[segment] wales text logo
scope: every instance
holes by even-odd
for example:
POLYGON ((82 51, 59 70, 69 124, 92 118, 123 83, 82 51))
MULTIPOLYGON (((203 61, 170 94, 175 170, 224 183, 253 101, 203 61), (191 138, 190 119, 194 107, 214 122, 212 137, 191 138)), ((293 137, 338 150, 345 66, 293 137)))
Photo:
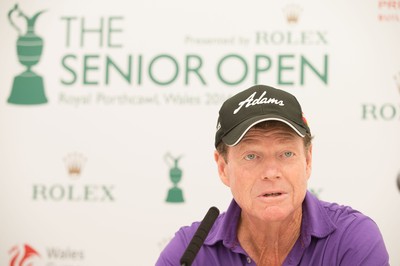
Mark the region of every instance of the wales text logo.
POLYGON ((25 244, 23 246, 19 246, 17 245, 11 248, 9 252, 10 256, 10 266, 35 265, 34 262, 37 261, 40 256, 38 252, 33 248, 29 245, 25 244))
POLYGON ((57 246, 37 247, 33 248, 33 246, 28 244, 19 244, 12 247, 9 252, 9 266, 64 266, 68 265, 72 266, 80 266, 84 265, 86 255, 84 249, 79 249, 68 247, 55 247, 57 246), (41 249, 41 252, 36 251, 41 249))

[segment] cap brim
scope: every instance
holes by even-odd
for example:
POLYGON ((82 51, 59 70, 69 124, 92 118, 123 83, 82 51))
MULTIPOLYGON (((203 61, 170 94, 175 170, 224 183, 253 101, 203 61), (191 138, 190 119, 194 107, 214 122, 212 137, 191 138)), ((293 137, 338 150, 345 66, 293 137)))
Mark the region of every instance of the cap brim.
POLYGON ((222 137, 222 141, 229 146, 233 146, 237 145, 247 132, 255 125, 261 122, 266 121, 278 121, 282 122, 286 124, 290 127, 301 137, 305 137, 306 133, 307 133, 306 129, 305 129, 298 125, 292 122, 287 119, 280 116, 263 115, 261 116, 257 116, 247 120, 241 123, 235 127, 224 136, 222 137))

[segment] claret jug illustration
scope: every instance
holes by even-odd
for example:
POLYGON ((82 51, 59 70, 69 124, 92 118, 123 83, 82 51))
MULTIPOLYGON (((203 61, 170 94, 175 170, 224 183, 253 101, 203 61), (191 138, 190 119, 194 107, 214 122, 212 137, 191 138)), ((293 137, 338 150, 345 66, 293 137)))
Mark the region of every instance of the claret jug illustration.
POLYGON ((19 62, 26 67, 26 70, 14 78, 12 89, 8 101, 9 103, 27 105, 42 104, 47 102, 47 99, 45 95, 43 78, 32 71, 32 67, 40 61, 43 49, 43 39, 35 34, 35 24, 38 18, 44 11, 38 12, 30 18, 21 10, 17 4, 8 12, 8 19, 10 23, 18 32, 17 47, 17 53, 19 62), (26 33, 23 33, 20 27, 21 21, 26 21, 26 33))

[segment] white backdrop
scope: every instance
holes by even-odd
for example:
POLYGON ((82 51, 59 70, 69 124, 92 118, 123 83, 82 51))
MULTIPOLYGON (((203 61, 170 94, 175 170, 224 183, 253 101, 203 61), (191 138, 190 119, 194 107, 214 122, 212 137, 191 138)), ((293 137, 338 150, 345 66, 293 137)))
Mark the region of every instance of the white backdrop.
POLYGON ((400 193, 400 49, 400 7, 397 1, 328 0, 320 1, 177 1, 56 1, 19 1, 1 0, 0 4, 1 64, 0 81, 0 265, 13 266, 20 262, 52 266, 153 265, 161 250, 179 227, 201 219, 211 205, 225 211, 231 199, 230 192, 219 180, 212 156, 215 125, 220 104, 229 96, 256 83, 271 85, 294 93, 301 102, 315 139, 313 173, 309 186, 321 199, 351 206, 373 218, 380 227, 390 254, 391 265, 400 265, 400 193), (27 24, 35 30, 28 34, 27 24))

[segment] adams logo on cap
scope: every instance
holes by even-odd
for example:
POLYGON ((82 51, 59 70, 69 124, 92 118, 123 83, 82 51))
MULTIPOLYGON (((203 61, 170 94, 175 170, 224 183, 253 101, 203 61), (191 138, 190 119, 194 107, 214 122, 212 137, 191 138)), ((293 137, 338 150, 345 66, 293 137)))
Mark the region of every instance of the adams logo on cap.
POLYGON ((255 99, 254 98, 257 92, 255 92, 249 96, 246 100, 242 101, 238 104, 239 107, 233 111, 233 114, 237 114, 240 110, 243 107, 247 108, 251 106, 262 104, 275 104, 280 106, 284 106, 284 104, 282 100, 280 100, 273 98, 263 97, 265 96, 267 92, 265 91, 264 91, 259 98, 255 99))

